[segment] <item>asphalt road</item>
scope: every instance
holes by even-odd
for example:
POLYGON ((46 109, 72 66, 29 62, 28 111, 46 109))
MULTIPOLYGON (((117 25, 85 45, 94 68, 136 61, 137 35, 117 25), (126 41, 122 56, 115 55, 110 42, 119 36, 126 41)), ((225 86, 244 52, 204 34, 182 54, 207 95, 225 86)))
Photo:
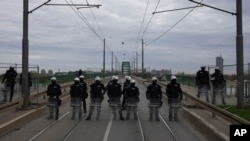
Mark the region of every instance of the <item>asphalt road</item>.
MULTIPOLYGON (((148 102, 145 95, 146 87, 144 84, 139 84, 137 81, 136 86, 138 86, 140 90, 140 101, 138 105, 138 119, 134 119, 132 113, 129 120, 120 120, 119 118, 115 119, 113 117, 110 109, 108 105, 106 95, 102 104, 101 115, 99 120, 95 120, 95 114, 93 115, 91 120, 88 121, 84 119, 80 120, 79 119, 71 120, 71 108, 68 103, 64 103, 60 108, 60 116, 59 120, 47 120, 48 114, 41 117, 17 129, 13 132, 1 138, 0 139, 2 141, 26 141, 30 140, 39 141, 46 141, 44 140, 53 141, 77 141, 81 140, 92 141, 166 141, 206 141, 206 139, 199 134, 199 132, 195 131, 192 127, 192 123, 185 123, 180 115, 179 121, 168 121, 168 105, 164 103, 160 111, 160 121, 149 121, 149 113, 148 102)), ((124 117, 127 111, 123 111, 124 117)), ((125 80, 121 80, 118 82, 122 82, 125 80)), ((89 106, 89 98, 87 104, 89 106)), ((83 114, 84 118, 87 114, 83 114)), ((179 112, 182 113, 181 109, 179 112)))

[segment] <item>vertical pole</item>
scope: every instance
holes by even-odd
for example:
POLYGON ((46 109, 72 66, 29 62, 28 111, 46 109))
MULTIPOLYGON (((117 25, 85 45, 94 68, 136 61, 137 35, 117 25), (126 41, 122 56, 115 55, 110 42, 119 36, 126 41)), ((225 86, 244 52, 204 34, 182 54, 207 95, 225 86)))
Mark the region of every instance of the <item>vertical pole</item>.
POLYGON ((105 40, 104 38, 103 51, 103 78, 105 78, 105 40))
POLYGON ((142 76, 144 76, 144 43, 142 38, 142 76))
POLYGON ((28 32, 28 11, 29 5, 28 0, 23 0, 23 31, 22 48, 22 86, 23 104, 23 108, 24 108, 28 107, 29 99, 28 76, 28 67, 29 61, 28 63, 29 55, 29 49, 28 32))
POLYGON ((236 16, 237 20, 236 25, 237 23, 237 28, 236 45, 236 53, 237 71, 237 107, 241 109, 244 107, 244 73, 243 68, 244 70, 243 61, 243 43, 242 26, 242 0, 236 0, 236 11, 237 15, 236 16))
POLYGON ((111 68, 112 74, 114 74, 113 67, 113 51, 110 53, 112 54, 111 61, 111 68))
POLYGON ((136 52, 136 73, 138 73, 138 52, 136 52))

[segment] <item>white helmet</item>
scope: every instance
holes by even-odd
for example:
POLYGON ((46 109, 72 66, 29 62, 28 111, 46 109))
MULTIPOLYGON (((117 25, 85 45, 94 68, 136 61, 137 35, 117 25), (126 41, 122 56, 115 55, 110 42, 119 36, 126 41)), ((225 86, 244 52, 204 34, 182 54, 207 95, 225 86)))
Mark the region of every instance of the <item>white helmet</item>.
POLYGON ((119 79, 117 75, 116 77, 115 75, 114 80, 118 80, 119 79))
POLYGON ((51 80, 52 81, 57 81, 56 77, 52 77, 51 80))
POLYGON ((135 83, 135 80, 133 79, 132 78, 131 83, 135 83))
POLYGON ((73 80, 76 81, 80 81, 78 77, 77 77, 73 80))
POLYGON ((112 80, 114 80, 116 76, 114 74, 112 77, 112 80))
POLYGON ((128 78, 128 80, 131 80, 132 79, 129 75, 128 78))
POLYGON ((84 76, 83 75, 80 75, 79 79, 80 78, 84 79, 84 76))
POLYGON ((177 76, 173 75, 171 76, 171 80, 176 79, 176 77, 177 76))
POLYGON ((98 75, 95 79, 95 81, 100 81, 100 77, 98 75))
POLYGON ((152 77, 152 81, 157 81, 157 78, 156 77, 152 77))

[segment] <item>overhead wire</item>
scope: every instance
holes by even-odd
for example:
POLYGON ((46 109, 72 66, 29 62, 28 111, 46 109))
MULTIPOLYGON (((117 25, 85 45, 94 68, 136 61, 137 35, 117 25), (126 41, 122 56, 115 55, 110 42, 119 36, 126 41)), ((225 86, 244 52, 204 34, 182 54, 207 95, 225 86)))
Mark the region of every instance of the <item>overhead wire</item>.
MULTIPOLYGON (((145 28, 141 37, 142 39, 147 30, 153 18, 154 14, 152 14, 150 19, 147 24, 146 28, 145 28)), ((161 0, 158 0, 158 2, 155 8, 154 13, 156 11, 159 5, 160 1, 161 0)))
POLYGON ((135 47, 137 45, 141 32, 144 22, 147 11, 149 3, 149 0, 147 2, 147 3, 145 11, 143 17, 139 30, 139 33, 137 37, 135 47))
MULTIPOLYGON (((98 22, 96 18, 92 9, 90 8, 91 13, 93 17, 98 28, 103 38, 105 38, 105 37, 101 28, 100 27, 98 22)), ((86 0, 86 2, 89 6, 89 4, 88 0, 86 0)))
MULTIPOLYGON (((75 11, 76 7, 74 6, 70 6, 72 9, 78 16, 88 27, 89 29, 90 27, 90 29, 98 38, 99 39, 102 41, 102 38, 100 36, 90 24, 87 20, 83 15, 82 13, 76 10, 75 11)), ((65 0, 67 4, 70 4, 67 0, 65 0)), ((72 4, 73 4, 72 0, 70 0, 71 4, 72 4)))
MULTIPOLYGON (((148 43, 147 46, 148 46, 153 43, 160 39, 162 37, 170 31, 176 26, 186 17, 192 12, 193 12, 194 9, 200 5, 198 4, 197 3, 196 7, 193 8, 188 12, 179 20, 172 26, 167 30, 153 40, 148 43)), ((202 2, 203 0, 200 1, 202 2)))
MULTIPOLYGON (((138 39, 143 39, 144 36, 146 32, 147 31, 150 24, 152 20, 154 15, 152 14, 148 22, 147 23, 147 24, 144 29, 141 36, 137 38, 136 42, 136 46, 137 44, 138 39)), ((161 0, 158 0, 158 1, 154 10, 154 13, 156 11, 159 5, 161 0)), ((137 45, 135 50, 137 50, 139 46, 138 47, 137 45)), ((146 11, 145 12, 146 14, 146 11)), ((145 16, 145 15, 144 14, 144 16, 145 16)))

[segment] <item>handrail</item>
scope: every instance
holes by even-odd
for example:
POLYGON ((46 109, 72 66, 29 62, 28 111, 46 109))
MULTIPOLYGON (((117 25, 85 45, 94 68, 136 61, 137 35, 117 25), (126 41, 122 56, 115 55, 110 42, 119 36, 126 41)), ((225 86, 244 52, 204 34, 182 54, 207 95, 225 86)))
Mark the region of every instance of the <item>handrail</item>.
MULTIPOLYGON (((246 124, 250 125, 250 122, 240 117, 236 116, 236 115, 231 113, 216 106, 201 100, 196 98, 196 97, 192 95, 185 92, 183 92, 183 95, 190 99, 196 104, 205 109, 216 115, 217 115, 230 122, 233 124, 246 124)), ((161 82, 159 82, 157 83, 163 86, 166 86, 166 84, 161 82)))
MULTIPOLYGON (((18 108, 18 107, 22 101, 20 100, 16 100, 14 101, 0 106, 0 111, 1 113, 3 109, 4 110, 8 108, 14 107, 18 108)), ((30 96, 30 100, 32 100, 36 98, 47 94, 46 93, 47 89, 46 91, 45 89, 35 94, 31 94, 30 96)), ((61 85, 61 89, 64 89, 69 87, 74 83, 72 82, 68 83, 66 83, 61 85)), ((92 80, 93 82, 93 77, 92 79, 88 79, 84 81, 87 83, 87 84, 91 82, 92 80)), ((111 78, 107 77, 106 80, 107 78, 107 80, 111 78)), ((105 79, 104 81, 106 81, 105 79)))

